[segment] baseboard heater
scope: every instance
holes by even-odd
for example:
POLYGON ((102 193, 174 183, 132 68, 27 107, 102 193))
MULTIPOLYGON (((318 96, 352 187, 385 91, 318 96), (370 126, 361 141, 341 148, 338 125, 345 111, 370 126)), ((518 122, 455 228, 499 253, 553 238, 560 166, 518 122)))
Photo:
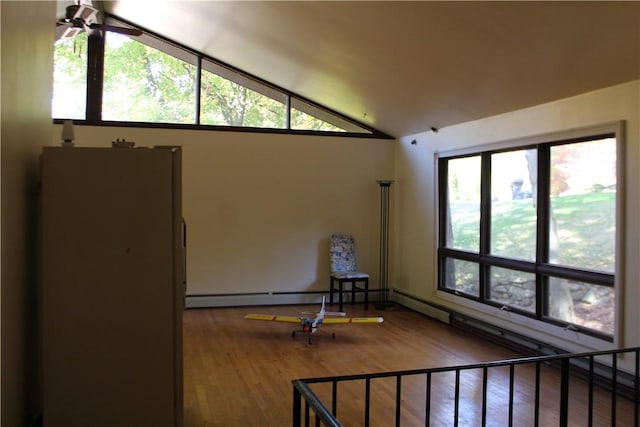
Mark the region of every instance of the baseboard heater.
MULTIPOLYGON (((566 350, 488 323, 456 313, 452 312, 450 324, 454 327, 464 330, 478 336, 484 337, 495 343, 527 356, 557 355, 571 353, 566 350)), ((627 372, 619 369, 616 372, 616 393, 629 399, 633 399, 635 395, 635 376, 627 372)), ((611 366, 594 360, 593 372, 594 383, 607 390, 612 390, 613 370, 611 366)), ((571 367, 574 374, 588 380, 589 372, 589 359, 571 359, 571 367)))
MULTIPOLYGON (((565 354, 570 352, 566 350, 495 325, 462 314, 441 306, 395 290, 392 292, 393 300, 401 305, 442 321, 449 324, 453 327, 467 331, 476 336, 481 336, 494 343, 510 349, 526 356, 539 356, 565 354)), ((622 396, 633 399, 635 391, 635 377, 629 373, 618 369, 616 373, 616 391, 622 396)), ((593 370, 594 374, 594 383, 605 389, 611 390, 612 367, 594 360, 593 370)), ((588 378, 589 372, 589 361, 585 359, 572 359, 572 369, 573 373, 584 378, 588 378)))

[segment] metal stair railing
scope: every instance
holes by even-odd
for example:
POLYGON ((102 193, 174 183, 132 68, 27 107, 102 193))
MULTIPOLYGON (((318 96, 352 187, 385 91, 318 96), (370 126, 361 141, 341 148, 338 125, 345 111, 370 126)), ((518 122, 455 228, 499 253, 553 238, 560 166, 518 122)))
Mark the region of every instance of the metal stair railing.
POLYGON ((535 364, 535 377, 534 426, 540 426, 540 394, 541 366, 545 364, 559 369, 560 385, 559 426, 564 427, 569 424, 569 385, 572 378, 580 377, 588 382, 587 426, 594 425, 594 390, 596 386, 608 389, 611 394, 610 426, 615 426, 617 421, 617 397, 622 394, 634 402, 633 426, 640 427, 640 347, 623 349, 583 353, 572 353, 520 358, 482 363, 436 368, 303 379, 293 380, 293 418, 292 423, 294 427, 309 426, 313 417, 316 426, 327 426, 336 427, 344 425, 337 419, 338 399, 338 385, 346 382, 365 381, 363 426, 368 427, 370 423, 371 411, 371 388, 373 379, 395 377, 395 425, 399 427, 402 410, 402 379, 411 376, 424 376, 426 389, 425 414, 425 427, 430 423, 430 406, 432 393, 432 374, 453 372, 455 376, 455 384, 453 425, 457 427, 459 423, 460 391, 460 375, 462 371, 478 370, 482 372, 482 427, 487 424, 487 396, 488 374, 491 369, 499 367, 509 367, 508 425, 513 426, 515 367, 519 365, 535 364), (331 383, 331 410, 326 406, 311 389, 311 384, 331 383), (618 357, 629 352, 635 356, 633 373, 618 370, 618 357), (601 359, 611 356, 610 364, 606 364, 601 359))

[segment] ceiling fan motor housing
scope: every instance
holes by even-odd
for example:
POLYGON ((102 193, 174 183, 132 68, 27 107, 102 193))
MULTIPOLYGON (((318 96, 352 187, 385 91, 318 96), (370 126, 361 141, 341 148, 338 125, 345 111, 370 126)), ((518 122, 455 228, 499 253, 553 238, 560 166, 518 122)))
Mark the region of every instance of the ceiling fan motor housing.
POLYGON ((96 20, 97 9, 87 5, 69 5, 66 9, 66 19, 71 22, 79 20, 84 24, 90 24, 96 20))

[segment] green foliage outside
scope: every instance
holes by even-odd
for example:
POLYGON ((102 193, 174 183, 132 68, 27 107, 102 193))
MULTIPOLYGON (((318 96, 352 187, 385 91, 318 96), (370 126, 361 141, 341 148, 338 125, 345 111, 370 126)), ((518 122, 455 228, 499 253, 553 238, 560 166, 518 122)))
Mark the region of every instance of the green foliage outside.
POLYGON ((128 38, 115 34, 107 34, 106 38, 103 95, 103 120, 160 122, 169 123, 195 123, 195 75, 196 67, 192 65, 128 38))
MULTIPOLYGON (((615 231, 616 193, 596 187, 592 193, 551 197, 552 210, 558 238, 557 256, 559 264, 590 270, 614 273, 615 253, 615 231)), ((520 200, 493 202, 492 207, 492 254, 535 261, 536 217, 532 199, 520 200)), ((563 287, 572 299, 572 310, 564 320, 611 335, 614 331, 615 295, 613 289, 600 286, 566 280, 552 279, 550 285, 563 287)), ((532 274, 501 268, 492 267, 491 272, 491 300, 530 312, 535 312, 535 278, 532 274)), ((454 248, 478 248, 479 232, 479 213, 462 204, 462 210, 451 204, 454 248)), ((475 263, 456 260, 450 266, 453 276, 447 287, 466 294, 479 296, 479 266, 475 263)), ((559 301, 549 299, 550 307, 559 301)))
POLYGON ((86 33, 82 33, 72 39, 60 40, 56 42, 54 52, 54 80, 52 106, 53 117, 69 119, 84 119, 86 110, 87 40, 86 33))
POLYGON ((203 71, 201 85, 201 124, 240 126, 249 126, 271 128, 286 128, 286 106, 280 102, 212 73, 203 71))
MULTIPOLYGON (((573 266, 605 271, 612 271, 615 257, 615 192, 594 192, 580 195, 555 196, 551 198, 553 213, 557 226, 561 258, 560 262, 564 265, 573 266)), ((518 258, 534 260, 535 250, 536 216, 534 207, 531 199, 495 202, 492 206, 492 248, 498 248, 501 254, 521 254, 518 258)), ((453 242, 454 248, 474 248, 478 251, 479 231, 479 212, 466 210, 458 211, 452 204, 453 242)))
MULTIPOLYGON (((125 36, 107 32, 105 46, 105 58, 103 92, 103 120, 191 124, 196 123, 196 66, 125 36)), ((270 128, 286 128, 286 104, 203 69, 201 79, 201 104, 200 123, 207 125, 270 128)), ((86 32, 70 40, 60 40, 56 42, 55 53, 53 114, 55 118, 84 119, 86 99, 86 32)), ((291 109, 291 128, 322 131, 345 131, 337 127, 303 112, 291 109)))

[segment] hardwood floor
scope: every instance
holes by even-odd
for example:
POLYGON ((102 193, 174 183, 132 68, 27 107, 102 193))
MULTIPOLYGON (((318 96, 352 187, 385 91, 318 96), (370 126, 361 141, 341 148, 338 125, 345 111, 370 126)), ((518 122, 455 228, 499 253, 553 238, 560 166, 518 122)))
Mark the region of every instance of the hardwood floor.
MULTIPOLYGON (((313 344, 309 345, 303 333, 292 338, 293 324, 244 320, 247 313, 283 314, 296 315, 304 311, 317 311, 318 306, 298 306, 192 309, 184 312, 184 394, 186 427, 208 426, 291 426, 292 379, 451 366, 522 357, 512 351, 399 306, 380 311, 371 308, 365 312, 360 305, 345 305, 348 316, 384 316, 385 322, 379 325, 349 325, 323 326, 313 337, 313 344), (331 331, 336 333, 335 341, 331 337, 331 331)), ((462 372, 461 378, 460 426, 481 426, 481 409, 482 383, 480 373, 462 372)), ((491 370, 489 377, 489 409, 487 426, 508 426, 508 368, 491 370)), ((453 426, 453 374, 433 375, 431 426, 453 426)), ((402 400, 402 426, 424 426, 425 382, 422 378, 404 378, 402 400)), ((533 426, 533 368, 517 367, 516 372, 514 426, 533 426)), ((395 379, 376 380, 372 388, 372 426, 394 426, 395 379)), ((361 426, 364 389, 362 383, 340 387, 339 419, 347 426, 361 426)), ((558 378, 554 369, 544 367, 540 426, 558 425, 558 378)), ((570 425, 586 426, 586 387, 580 380, 571 380, 570 425)), ((610 425, 611 396, 598 389, 594 426, 610 425)), ((618 397, 618 426, 632 426, 633 403, 618 397)), ((324 385, 313 389, 323 398, 331 392, 324 385)))

